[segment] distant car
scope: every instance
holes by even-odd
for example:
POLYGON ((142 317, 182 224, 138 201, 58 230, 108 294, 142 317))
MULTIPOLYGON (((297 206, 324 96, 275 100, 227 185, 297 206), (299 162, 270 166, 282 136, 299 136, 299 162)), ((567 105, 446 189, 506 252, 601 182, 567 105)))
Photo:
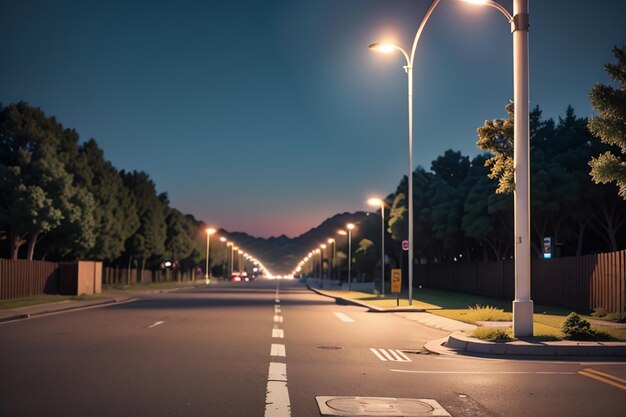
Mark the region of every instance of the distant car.
POLYGON ((246 272, 240 273, 242 272, 233 272, 231 276, 231 282, 246 282, 250 281, 250 278, 249 278, 247 273, 246 272))

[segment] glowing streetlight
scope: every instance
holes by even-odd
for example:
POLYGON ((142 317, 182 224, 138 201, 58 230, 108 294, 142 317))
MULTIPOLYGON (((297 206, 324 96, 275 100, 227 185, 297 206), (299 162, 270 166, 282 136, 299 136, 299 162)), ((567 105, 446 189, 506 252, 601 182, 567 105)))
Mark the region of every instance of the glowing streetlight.
POLYGON ((348 290, 350 293, 351 289, 351 257, 352 253, 351 248, 351 243, 352 231, 355 227, 355 225, 351 223, 349 223, 345 226, 348 230, 348 290))
POLYGON ((331 238, 330 237, 327 241, 331 246, 332 260, 330 264, 330 271, 329 276, 332 281, 333 277, 335 270, 335 266, 336 248, 335 239, 331 238))
POLYGON ((381 268, 382 290, 382 295, 385 296, 385 233, 385 215, 384 211, 385 205, 383 200, 379 198, 371 198, 367 201, 370 206, 380 207, 381 211, 382 228, 381 235, 381 268))
POLYGON ((217 231, 213 228, 208 228, 206 229, 207 239, 207 243, 206 248, 207 246, 206 255, 205 276, 205 285, 207 285, 208 286, 210 282, 209 277, 209 268, 210 260, 209 262, 210 250, 210 235, 215 233, 217 231))
POLYGON ((395 51, 400 51, 403 55, 406 61, 406 66, 403 67, 408 76, 408 87, 409 151, 408 196, 408 239, 409 247, 408 252, 409 305, 412 305, 413 262, 413 177, 413 164, 412 160, 413 138, 413 111, 412 107, 413 83, 413 67, 415 52, 418 42, 425 25, 432 13, 441 0, 434 0, 429 7, 418 28, 413 44, 410 55, 402 48, 394 44, 382 43, 374 43, 368 46, 372 50, 385 53, 389 53, 395 51))
POLYGON ((533 336, 533 302, 530 298, 531 271, 530 244, 530 216, 529 201, 530 189, 529 166, 529 88, 528 39, 529 23, 528 0, 513 0, 513 14, 509 13, 505 7, 492 0, 465 0, 465 2, 493 7, 500 11, 510 23, 513 36, 514 119, 514 230, 515 296, 513 303, 513 332, 516 337, 533 336))

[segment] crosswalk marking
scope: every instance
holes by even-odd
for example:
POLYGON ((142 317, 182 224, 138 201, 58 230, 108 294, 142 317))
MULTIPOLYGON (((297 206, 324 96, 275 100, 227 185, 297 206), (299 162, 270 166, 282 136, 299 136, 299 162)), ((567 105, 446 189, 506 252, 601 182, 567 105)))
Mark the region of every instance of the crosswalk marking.
POLYGON ((284 330, 282 329, 273 329, 272 332, 272 338, 284 338, 284 330))
POLYGON ((272 344, 271 346, 271 350, 270 355, 273 356, 283 357, 286 356, 285 345, 281 344, 272 344))
POLYGON ((333 314, 338 318, 344 322, 347 322, 354 323, 354 320, 346 315, 346 314, 339 312, 334 312, 333 314))
POLYGON ((370 348, 370 351, 382 361, 408 362, 412 362, 410 358, 400 350, 396 349, 382 349, 370 348))

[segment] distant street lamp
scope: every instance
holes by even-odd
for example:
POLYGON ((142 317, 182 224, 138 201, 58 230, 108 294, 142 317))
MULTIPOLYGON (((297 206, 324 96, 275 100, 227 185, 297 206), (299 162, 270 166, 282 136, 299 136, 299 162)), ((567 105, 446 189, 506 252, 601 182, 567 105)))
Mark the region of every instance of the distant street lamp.
POLYGON ((206 229, 207 239, 207 243, 206 248, 207 246, 206 255, 205 276, 205 285, 209 285, 210 280, 209 279, 209 269, 210 263, 209 259, 210 255, 210 235, 215 233, 217 231, 213 228, 208 228, 206 229))
POLYGON ((409 127, 409 153, 408 192, 408 241, 409 245, 408 254, 408 267, 409 289, 408 304, 412 305, 413 266, 413 173, 413 164, 412 160, 413 152, 413 111, 412 107, 413 83, 413 66, 416 47, 425 25, 432 13, 441 0, 434 0, 429 7, 418 28, 413 44, 410 57, 406 51, 399 46, 394 44, 389 44, 373 43, 368 47, 373 50, 385 53, 389 53, 396 50, 401 52, 404 56, 406 60, 406 65, 404 69, 408 77, 408 105, 409 127))
POLYGON ((321 275, 322 281, 324 277, 323 271, 324 272, 323 268, 324 250, 327 246, 326 244, 322 244, 320 245, 321 253, 321 262, 320 267, 321 275))
POLYGON ((332 260, 330 264, 330 271, 329 276, 331 280, 334 278, 335 266, 335 262, 336 248, 335 239, 331 238, 330 237, 327 241, 331 246, 332 260))
POLYGON ((382 295, 385 296, 385 215, 384 211, 385 205, 383 200, 379 198, 371 198, 367 201, 370 206, 380 207, 381 211, 382 230, 381 231, 381 268, 382 290, 382 295))
MULTIPOLYGON (((348 237, 348 232, 342 229, 340 230, 339 230, 336 232, 340 235, 348 237)), ((339 279, 342 280, 341 275, 341 271, 340 269, 338 276, 339 274, 339 279)))
POLYGON ((322 261, 323 253, 320 248, 316 248, 315 251, 315 253, 320 254, 319 272, 320 281, 321 283, 322 275, 322 261))
POLYGON ((529 67, 528 58, 529 52, 528 39, 529 23, 528 0, 513 0, 513 15, 509 13, 506 8, 492 0, 464 0, 469 3, 489 6, 497 9, 510 21, 513 38, 514 115, 514 230, 515 296, 513 303, 513 332, 516 337, 533 336, 533 302, 531 298, 530 212, 529 205, 530 186, 529 169, 529 67))

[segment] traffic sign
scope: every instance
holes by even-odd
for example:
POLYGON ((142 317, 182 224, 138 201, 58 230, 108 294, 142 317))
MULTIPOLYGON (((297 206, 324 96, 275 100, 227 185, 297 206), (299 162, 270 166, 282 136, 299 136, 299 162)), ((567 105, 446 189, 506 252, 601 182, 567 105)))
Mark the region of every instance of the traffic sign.
POLYGON ((392 269, 391 272, 391 292, 394 293, 400 293, 401 291, 402 273, 401 269, 392 269))
POLYGON ((403 240, 402 243, 402 248, 404 251, 408 251, 409 249, 409 244, 408 240, 403 240))

